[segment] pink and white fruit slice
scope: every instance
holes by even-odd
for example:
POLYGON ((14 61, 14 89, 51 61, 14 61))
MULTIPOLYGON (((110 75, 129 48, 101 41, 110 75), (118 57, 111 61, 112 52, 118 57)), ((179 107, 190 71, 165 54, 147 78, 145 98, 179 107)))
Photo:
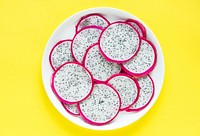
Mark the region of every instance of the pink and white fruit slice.
POLYGON ((154 68, 156 64, 157 56, 156 50, 153 44, 149 41, 143 38, 142 39, 142 40, 139 51, 138 52, 134 58, 133 58, 129 61, 122 64, 122 69, 127 73, 137 77, 144 76, 150 73, 154 68))
POLYGON ((108 62, 101 54, 98 47, 98 44, 94 44, 94 45, 89 47, 85 54, 83 63, 86 68, 90 71, 93 76, 93 77, 96 82, 104 82, 110 77, 115 74, 120 73, 121 69, 121 67, 120 65, 116 63, 108 62))
POLYGON ((146 38, 146 30, 144 26, 138 21, 133 19, 129 19, 124 22, 126 22, 132 25, 138 32, 140 36, 146 38))
POLYGON ((77 104, 70 104, 62 103, 62 104, 66 111, 72 115, 76 116, 80 115, 79 111, 78 110, 77 104))
POLYGON ((142 77, 138 79, 137 78, 140 88, 140 90, 139 97, 135 104, 134 104, 126 111, 139 111, 145 108, 151 101, 154 95, 154 92, 155 88, 153 79, 148 75, 149 76, 142 77))
POLYGON ((91 14, 87 15, 81 18, 79 21, 76 26, 76 31, 78 31, 83 28, 87 26, 97 26, 103 28, 107 27, 110 23, 109 22, 105 17, 100 14, 91 14))
POLYGON ((115 88, 119 94, 121 99, 121 110, 120 108, 121 112, 123 110, 129 109, 128 108, 131 106, 138 100, 139 94, 139 85, 136 79, 134 79, 130 76, 129 75, 120 73, 121 74, 116 74, 114 75, 110 78, 109 78, 107 82, 115 88))
POLYGON ((53 73, 52 80, 52 88, 54 92, 61 101, 67 104, 74 104, 79 102, 85 99, 91 94, 93 87, 93 80, 92 76, 89 71, 78 63, 76 62, 71 62, 63 64, 61 67, 60 67, 53 73))
POLYGON ((79 103, 78 106, 80 114, 86 122, 87 122, 94 125, 103 125, 108 123, 112 121, 118 114, 120 109, 121 103, 120 97, 116 90, 111 86, 107 84, 100 83, 94 85, 94 88, 90 96, 85 100, 79 103))
POLYGON ((82 63, 84 55, 88 47, 98 42, 99 37, 102 31, 103 30, 99 27, 95 26, 89 26, 85 27, 76 33, 73 39, 71 47, 72 54, 76 61, 79 61, 77 62, 82 63))
POLYGON ((57 43, 56 44, 52 49, 49 56, 49 60, 52 68, 54 69, 52 70, 55 70, 63 64, 67 62, 73 62, 75 61, 73 57, 72 58, 71 48, 70 50, 71 46, 72 40, 62 40, 57 43))
POLYGON ((141 40, 139 34, 136 29, 129 24, 127 23, 118 21, 113 23, 104 29, 100 37, 99 42, 99 47, 102 55, 109 61, 119 63, 126 62, 132 59, 136 54, 139 49, 141 40))

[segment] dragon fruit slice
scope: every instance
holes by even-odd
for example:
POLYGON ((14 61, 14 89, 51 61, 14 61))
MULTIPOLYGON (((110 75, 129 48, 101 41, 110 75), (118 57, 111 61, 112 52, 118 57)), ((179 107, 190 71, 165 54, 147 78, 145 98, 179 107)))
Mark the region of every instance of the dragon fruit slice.
POLYGON ((124 21, 132 25, 138 32, 141 37, 145 37, 146 39, 146 29, 141 23, 136 20, 132 19, 127 19, 129 20, 124 21))
POLYGON ((132 75, 137 77, 142 76, 144 76, 150 73, 154 68, 156 64, 157 57, 156 50, 153 44, 149 41, 143 38, 142 39, 142 40, 140 48, 136 56, 131 60, 127 62, 122 64, 122 67, 125 72, 132 75))
POLYGON ((103 125, 108 123, 112 121, 118 114, 120 109, 121 103, 120 97, 116 90, 110 85, 101 83, 93 85, 95 86, 91 94, 87 99, 83 101, 78 104, 78 107, 80 114, 86 122, 87 122, 94 125, 103 125))
POLYGON ((137 80, 134 79, 130 76, 129 75, 120 73, 121 74, 116 74, 114 75, 110 78, 109 78, 107 82, 113 86, 118 92, 120 96, 122 104, 121 105, 121 110, 120 108, 121 112, 123 110, 129 109, 128 108, 131 106, 138 100, 139 94, 139 85, 137 81, 137 80))
POLYGON ((139 34, 136 29, 129 24, 124 22, 122 22, 118 21, 120 22, 115 22, 110 25, 104 29, 99 39, 99 45, 101 53, 108 61, 120 63, 129 61, 130 60, 134 57, 139 49, 140 43, 141 42, 139 34))
POLYGON ((49 58, 50 64, 54 71, 55 70, 58 68, 58 67, 67 62, 71 62, 75 61, 73 57, 72 56, 70 48, 71 46, 72 40, 62 40, 57 43, 56 44, 52 49, 50 53, 49 58))
POLYGON ((67 112, 75 116, 81 115, 80 114, 78 110, 77 105, 78 104, 70 104, 62 103, 63 106, 67 112))
POLYGON ((98 42, 99 37, 101 32, 102 32, 102 29, 100 27, 94 26, 89 26, 85 27, 75 34, 75 35, 72 42, 71 48, 72 54, 75 59, 76 60, 80 63, 82 63, 84 55, 88 47, 98 42))
POLYGON ((83 28, 87 26, 98 26, 102 28, 103 28, 107 27, 110 23, 109 22, 105 17, 100 14, 90 14, 88 15, 87 15, 81 18, 77 25, 76 26, 76 31, 78 31, 83 28))
POLYGON ((83 62, 84 66, 90 71, 93 76, 93 77, 96 82, 100 82, 105 81, 114 74, 119 73, 120 73, 121 69, 121 67, 120 65, 115 63, 109 62, 101 55, 98 46, 98 44, 94 44, 94 45, 89 47, 86 52, 84 57, 83 62))
POLYGON ((154 83, 151 77, 148 75, 149 76, 145 76, 141 78, 137 79, 139 84, 140 88, 139 98, 136 103, 131 106, 127 111, 139 111, 143 109, 149 104, 152 99, 154 95, 154 89, 155 91, 154 84, 154 83))
POLYGON ((59 99, 63 102, 67 104, 74 104, 84 100, 85 99, 90 95, 93 88, 93 78, 89 71, 78 63, 76 62, 69 62, 62 65, 53 73, 52 80, 52 89, 59 99))

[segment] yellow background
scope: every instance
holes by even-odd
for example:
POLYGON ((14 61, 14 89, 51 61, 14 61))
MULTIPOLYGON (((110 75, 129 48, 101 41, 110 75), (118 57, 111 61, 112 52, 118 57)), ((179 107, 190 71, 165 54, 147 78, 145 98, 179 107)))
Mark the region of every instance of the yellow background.
POLYGON ((110 135, 120 136, 124 135, 131 136, 200 136, 200 41, 200 0, 117 0, 46 0, 0 0, 0 136, 38 136, 42 135, 53 136, 86 136, 90 135, 101 136, 112 136, 110 135), (50 102, 46 94, 42 83, 41 74, 41 65, 43 52, 46 44, 51 34, 63 20, 75 13, 84 9, 100 6, 108 6, 118 8, 129 12, 135 15, 144 21, 152 30, 156 35, 161 44, 165 59, 165 80, 161 95, 151 110, 141 119, 135 123, 127 127, 118 130, 102 132, 85 129, 75 125, 60 115, 50 102))

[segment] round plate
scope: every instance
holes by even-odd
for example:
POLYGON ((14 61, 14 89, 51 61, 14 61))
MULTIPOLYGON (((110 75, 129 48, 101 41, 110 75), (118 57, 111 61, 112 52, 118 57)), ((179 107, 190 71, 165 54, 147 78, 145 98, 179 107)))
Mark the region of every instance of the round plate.
POLYGON ((157 99, 161 91, 162 85, 163 85, 164 75, 164 59, 161 47, 156 37, 153 32, 152 32, 148 26, 135 16, 131 14, 121 10, 112 8, 103 7, 101 8, 94 8, 85 10, 73 15, 67 19, 54 31, 49 40, 47 44, 43 55, 42 66, 42 77, 45 89, 48 96, 50 100, 56 109, 66 118, 72 122, 78 125, 89 129, 100 130, 110 130, 124 127, 136 121, 146 114, 153 105, 157 99), (152 100, 148 106, 144 109, 142 111, 136 112, 121 112, 111 123, 101 126, 99 126, 91 125, 85 122, 80 118, 71 115, 67 112, 65 110, 61 103, 54 94, 51 88, 50 84, 51 78, 53 71, 50 65, 49 60, 49 55, 52 48, 59 40, 68 39, 72 39, 75 33, 75 26, 81 17, 92 13, 98 13, 102 14, 111 22, 121 20, 125 20, 129 18, 132 18, 137 20, 142 23, 145 27, 147 32, 147 39, 149 39, 155 46, 157 50, 157 63, 155 68, 151 74, 150 74, 155 84, 155 94, 152 100))

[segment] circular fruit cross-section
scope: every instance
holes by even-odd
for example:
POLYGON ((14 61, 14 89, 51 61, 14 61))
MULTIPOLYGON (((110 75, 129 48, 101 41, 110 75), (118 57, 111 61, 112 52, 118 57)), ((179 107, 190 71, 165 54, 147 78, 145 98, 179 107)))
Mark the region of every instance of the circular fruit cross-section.
POLYGON ((156 52, 156 50, 153 44, 147 40, 143 38, 142 37, 141 45, 139 50, 136 56, 129 61, 125 63, 122 64, 122 67, 125 72, 134 76, 144 76, 150 73, 154 68, 156 64, 157 57, 156 52))
POLYGON ((101 54, 98 47, 98 44, 96 44, 94 45, 89 47, 84 57, 83 63, 86 68, 90 71, 93 76, 94 80, 98 82, 105 81, 114 74, 119 73, 120 73, 121 69, 121 66, 119 64, 111 62, 108 62, 101 54))
POLYGON ((140 44, 140 38, 139 34, 136 29, 129 24, 124 22, 115 22, 105 28, 101 34, 99 41, 99 44, 100 50, 102 54, 108 61, 120 63, 125 62, 133 58, 134 56, 137 52, 139 48, 140 44))
POLYGON ((78 31, 83 28, 87 26, 98 26, 104 28, 110 24, 108 20, 100 14, 90 14, 88 15, 87 15, 81 18, 79 22, 77 23, 76 27, 76 31, 78 31))
POLYGON ((139 97, 135 104, 134 104, 126 111, 139 111, 143 109, 149 104, 153 97, 154 93, 154 83, 151 77, 150 76, 147 76, 137 79, 140 87, 139 97))
POLYGON ((77 62, 82 63, 84 55, 88 47, 98 42, 99 37, 101 32, 102 32, 102 29, 100 27, 94 26, 88 26, 86 27, 85 27, 76 33, 73 39, 71 47, 72 54, 76 61, 79 61, 77 62))
POLYGON ((127 109, 134 104, 137 100, 139 96, 139 85, 137 81, 130 76, 126 74, 116 74, 114 75, 110 78, 109 79, 107 82, 109 83, 107 84, 110 84, 116 89, 120 96, 122 104, 121 105, 121 109, 119 110, 125 110, 127 109))
POLYGON ((124 21, 130 24, 137 30, 141 37, 146 37, 146 30, 144 26, 139 22, 137 20, 131 19, 127 19, 129 20, 124 21))
POLYGON ((60 41, 57 43, 56 44, 52 49, 49 56, 49 60, 52 68, 54 69, 52 70, 55 70, 63 64, 67 62, 71 62, 75 61, 73 57, 72 56, 71 50, 70 47, 71 49, 71 44, 72 40, 64 40, 60 41))
POLYGON ((106 84, 96 84, 95 83, 94 88, 90 96, 85 100, 79 103, 78 106, 80 114, 83 118, 86 121, 91 124, 96 125, 102 125, 106 124, 110 122, 116 117, 119 112, 121 101, 119 95, 115 89, 111 86, 106 84))
POLYGON ((55 93, 60 100, 65 103, 69 104, 73 104, 81 101, 85 99, 89 96, 93 88, 93 80, 92 76, 86 68, 75 62, 70 62, 64 64, 55 71, 52 78, 52 88, 55 93))
POLYGON ((80 114, 78 110, 77 105, 78 104, 70 104, 62 103, 63 106, 67 112, 75 116, 81 115, 80 114))

